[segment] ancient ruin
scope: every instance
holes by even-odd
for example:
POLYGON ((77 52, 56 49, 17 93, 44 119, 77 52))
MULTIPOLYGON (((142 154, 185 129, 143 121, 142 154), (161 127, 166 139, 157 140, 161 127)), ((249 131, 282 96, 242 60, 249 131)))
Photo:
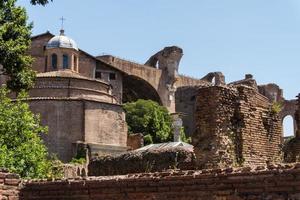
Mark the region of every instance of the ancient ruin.
MULTIPOLYGON (((251 74, 246 74, 244 79, 227 84, 224 75, 220 72, 212 72, 198 79, 177 74, 184 51, 179 47, 173 46, 164 48, 152 56, 142 65, 110 55, 93 56, 79 48, 76 43, 62 31, 56 36, 48 32, 32 37, 32 46, 28 53, 35 58, 33 68, 38 73, 35 85, 29 92, 28 102, 33 112, 41 115, 42 123, 49 127, 49 134, 43 138, 50 152, 57 154, 62 161, 68 162, 79 153, 84 154, 88 160, 86 164, 77 168, 69 166, 69 179, 52 181, 38 180, 23 180, 3 169, 0 173, 0 198, 5 199, 216 199, 220 200, 265 199, 300 199, 300 167, 298 162, 300 158, 300 99, 284 100, 282 89, 274 83, 259 85, 251 74), (174 138, 174 142, 143 147, 143 136, 138 133, 128 136, 122 104, 138 99, 150 99, 166 107, 170 113, 174 114, 174 130, 179 133, 181 124, 188 135, 192 137, 192 145, 178 141, 178 133, 174 138), (284 139, 282 127, 283 119, 290 114, 294 120, 295 133, 294 137, 284 139)), ((5 84, 7 77, 0 76, 0 84, 5 84)))

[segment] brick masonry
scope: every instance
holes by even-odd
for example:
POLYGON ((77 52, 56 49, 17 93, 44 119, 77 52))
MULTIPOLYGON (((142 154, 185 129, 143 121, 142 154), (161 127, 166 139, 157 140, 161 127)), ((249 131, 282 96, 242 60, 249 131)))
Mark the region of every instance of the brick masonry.
POLYGON ((271 105, 267 99, 251 87, 243 86, 215 86, 213 87, 206 87, 199 89, 196 99, 195 120, 196 129, 193 135, 193 143, 195 152, 197 159, 197 165, 201 168, 207 168, 222 167, 236 165, 263 165, 270 161, 278 161, 280 155, 281 135, 281 121, 276 113, 272 111, 271 105))
POLYGON ((13 174, 8 172, 7 170, 1 169, 0 172, 0 199, 3 200, 18 200, 19 198, 19 188, 21 181, 21 180, 18 175, 13 174))
POLYGON ((255 200, 259 199, 268 200, 300 200, 300 165, 298 163, 291 165, 269 165, 268 168, 261 167, 253 168, 247 167, 235 169, 231 168, 196 171, 173 171, 154 173, 135 174, 119 176, 92 177, 81 179, 74 179, 50 181, 24 181, 23 186, 20 190, 20 199, 26 200, 37 199, 78 199, 91 200, 102 199, 109 200, 116 199, 120 200, 124 199, 141 200, 166 200, 170 199, 193 200, 255 200))

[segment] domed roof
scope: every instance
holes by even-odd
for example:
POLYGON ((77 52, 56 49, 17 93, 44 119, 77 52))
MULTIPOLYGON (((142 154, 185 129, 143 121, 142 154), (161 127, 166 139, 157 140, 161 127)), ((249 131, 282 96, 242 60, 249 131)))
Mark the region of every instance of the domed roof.
POLYGON ((55 36, 49 40, 46 46, 47 49, 54 48, 68 48, 78 50, 78 47, 75 41, 68 37, 64 35, 64 30, 62 30, 61 29, 60 34, 61 35, 55 36))

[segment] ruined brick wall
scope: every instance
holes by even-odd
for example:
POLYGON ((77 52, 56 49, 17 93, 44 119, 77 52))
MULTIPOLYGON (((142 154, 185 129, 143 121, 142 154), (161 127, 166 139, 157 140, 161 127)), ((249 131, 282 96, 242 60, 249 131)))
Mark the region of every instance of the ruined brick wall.
POLYGON ((21 180, 18 175, 10 173, 6 170, 2 169, 0 169, 0 199, 3 200, 18 200, 19 198, 19 188, 21 181, 21 180))
POLYGON ((242 165, 262 165, 270 161, 278 161, 280 154, 280 148, 282 132, 281 121, 278 116, 278 114, 273 112, 267 98, 256 92, 253 88, 245 86, 224 87, 220 86, 200 88, 196 100, 195 122, 196 130, 192 138, 195 149, 198 165, 201 168, 208 168, 221 166, 242 165))
POLYGON ((295 113, 296 128, 296 132, 295 137, 290 138, 285 141, 283 149, 284 151, 284 161, 287 162, 295 162, 300 160, 300 95, 296 96, 298 97, 297 104, 296 102, 297 109, 295 113))
POLYGON ((270 105, 267 98, 258 93, 254 90, 248 87, 238 87, 239 96, 238 97, 238 102, 239 106, 238 110, 239 116, 239 123, 243 123, 235 130, 242 136, 242 146, 241 144, 242 151, 242 155, 246 165, 252 165, 250 164, 259 165, 264 164, 269 161, 272 162, 272 161, 276 162, 280 161, 280 157, 282 137, 282 129, 281 120, 279 117, 278 113, 274 113, 277 111, 272 110, 272 105, 270 105))
POLYGON ((115 199, 124 200, 128 199, 137 200, 148 200, 152 199, 161 200, 189 200, 193 199, 204 200, 252 200, 256 199, 273 200, 285 200, 289 199, 300 200, 300 188, 299 184, 300 178, 300 173, 299 164, 289 166, 283 166, 279 167, 273 166, 270 169, 260 168, 253 169, 249 168, 232 169, 232 168, 212 170, 192 171, 172 171, 159 173, 131 174, 132 175, 86 178, 83 180, 65 180, 50 182, 35 182, 33 181, 25 182, 20 194, 20 199, 26 200, 41 199, 84 199, 88 200, 97 199, 115 199))
POLYGON ((231 137, 233 128, 232 119, 234 117, 235 107, 235 100, 237 96, 237 91, 224 87, 215 86, 213 87, 207 87, 199 89, 196 99, 195 122, 196 129, 192 137, 192 142, 194 146, 194 151, 196 155, 197 165, 201 168, 209 168, 229 166, 233 165, 235 160, 234 145, 233 137, 231 137))

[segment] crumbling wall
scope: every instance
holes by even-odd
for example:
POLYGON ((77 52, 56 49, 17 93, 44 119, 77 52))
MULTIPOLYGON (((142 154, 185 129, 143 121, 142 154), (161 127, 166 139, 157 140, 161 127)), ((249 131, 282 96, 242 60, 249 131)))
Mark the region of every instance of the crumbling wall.
POLYGON ((198 168, 210 168, 241 165, 262 165, 272 161, 279 161, 280 157, 281 131, 282 131, 281 122, 276 112, 272 110, 271 104, 269 104, 268 99, 261 95, 252 87, 238 85, 236 86, 219 86, 200 88, 197 95, 196 100, 195 121, 196 129, 192 139, 196 156, 197 164, 198 168))
POLYGON ((231 137, 232 127, 231 119, 233 118, 235 109, 235 100, 238 92, 226 87, 215 86, 211 87, 200 88, 196 97, 195 123, 196 129, 191 140, 194 146, 194 150, 196 157, 198 168, 210 168, 230 166, 234 164, 234 142, 231 137))
POLYGON ((173 171, 154 173, 135 174, 120 176, 94 177, 74 180, 38 181, 33 181, 25 182, 20 194, 21 199, 25 200, 42 199, 54 199, 58 200, 69 199, 80 199, 93 200, 97 199, 140 200, 148 200, 152 199, 161 200, 189 200, 193 199, 204 200, 256 200, 260 199, 269 200, 300 200, 300 189, 299 182, 300 172, 299 163, 294 165, 278 166, 269 166, 269 169, 261 167, 251 169, 250 167, 235 169, 230 168, 210 170, 192 171, 173 171))
POLYGON ((283 148, 284 156, 284 161, 287 162, 295 162, 300 160, 300 94, 296 97, 298 97, 297 104, 297 109, 295 113, 296 128, 296 132, 295 137, 293 137, 285 141, 283 148))
POLYGON ((3 200, 18 200, 19 198, 19 188, 21 181, 20 177, 18 175, 10 173, 6 170, 4 169, 0 169, 0 199, 3 200))
POLYGON ((280 162, 280 148, 282 135, 282 131, 281 120, 276 110, 273 110, 272 105, 269 104, 268 99, 261 95, 251 88, 247 87, 238 87, 238 109, 237 114, 242 117, 239 118, 241 124, 237 127, 236 131, 241 137, 242 141, 237 141, 242 149, 242 154, 245 165, 261 165, 267 162, 280 162))

